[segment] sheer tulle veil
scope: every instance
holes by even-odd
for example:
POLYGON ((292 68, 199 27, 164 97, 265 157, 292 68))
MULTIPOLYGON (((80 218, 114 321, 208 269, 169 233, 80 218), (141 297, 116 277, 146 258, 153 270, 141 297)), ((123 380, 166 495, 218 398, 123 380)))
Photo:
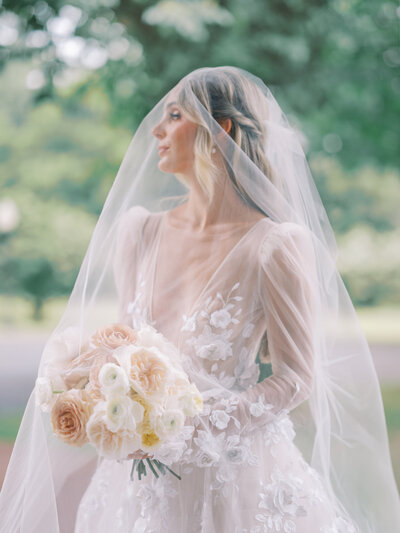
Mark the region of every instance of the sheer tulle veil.
MULTIPOLYGON (((230 184, 243 206, 240 220, 245 226, 256 214, 263 215, 275 224, 290 224, 297 227, 308 243, 308 253, 313 259, 313 284, 311 294, 315 311, 311 336, 313 343, 312 385, 302 402, 287 405, 296 435, 294 441, 306 460, 319 474, 338 513, 354 523, 358 533, 388 533, 400 528, 400 503, 392 468, 381 392, 369 347, 352 303, 336 266, 338 252, 333 231, 310 172, 304 152, 296 133, 269 89, 260 79, 245 71, 234 67, 199 68, 186 76, 173 88, 176 101, 188 118, 197 123, 200 133, 195 141, 198 154, 196 171, 205 194, 210 196, 219 182, 219 167, 213 161, 221 162, 230 184), (235 87, 232 102, 241 95, 246 105, 238 104, 231 111, 242 133, 225 131, 210 99, 213 89, 219 86, 235 87), (255 120, 249 120, 246 107, 250 109, 255 120)), ((100 215, 63 316, 46 343, 38 371, 39 377, 52 375, 52 370, 69 361, 76 345, 75 355, 83 353, 86 338, 100 327, 124 320, 126 305, 122 280, 115 280, 115 263, 118 252, 118 234, 130 209, 140 206, 152 214, 181 205, 187 198, 190 186, 182 176, 160 171, 154 127, 163 119, 170 91, 155 106, 138 127, 128 148, 100 215)), ((95 450, 88 444, 78 447, 69 446, 55 437, 52 430, 50 413, 40 409, 34 388, 28 402, 13 451, 0 497, 0 532, 19 533, 71 531, 79 499, 87 485, 97 460, 95 450)), ((205 403, 218 390, 219 397, 241 397, 243 405, 240 432, 252 422, 245 408, 250 399, 241 390, 210 380, 195 366, 187 371, 203 393, 205 403)), ((287 303, 290 296, 288 289, 277 285, 276 289, 287 303)), ((293 383, 293 398, 304 389, 302 383, 293 383)), ((171 250, 173 254, 185 253, 181 250, 171 250)), ((132 239, 138 239, 132 226, 132 239)))

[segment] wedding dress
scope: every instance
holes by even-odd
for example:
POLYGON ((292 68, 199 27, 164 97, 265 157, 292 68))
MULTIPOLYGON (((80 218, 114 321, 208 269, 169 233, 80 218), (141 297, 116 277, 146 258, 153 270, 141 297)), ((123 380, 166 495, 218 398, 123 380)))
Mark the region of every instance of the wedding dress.
MULTIPOLYGON (((275 224, 266 217, 261 218, 243 233, 243 228, 230 229, 212 236, 212 243, 222 250, 228 246, 229 251, 210 265, 204 252, 211 241, 210 235, 203 236, 195 244, 200 250, 187 250, 186 264, 174 265, 164 260, 172 251, 162 237, 165 224, 170 233, 170 240, 178 249, 185 244, 185 230, 168 222, 167 212, 153 214, 139 206, 128 211, 122 226, 114 272, 119 287, 121 320, 135 328, 145 322, 156 328, 179 347, 187 375, 205 373, 228 389, 245 390, 258 383, 260 368, 255 360, 266 325, 266 308, 271 315, 271 307, 282 322, 282 327, 277 323, 268 329, 274 375, 264 381, 257 393, 265 394, 277 419, 260 423, 258 419, 240 435, 226 421, 236 413, 228 403, 218 418, 208 414, 209 423, 215 428, 214 441, 210 443, 208 434, 200 432, 181 460, 171 467, 182 476, 182 480, 168 474, 157 479, 151 473, 140 480, 129 481, 130 461, 119 463, 106 459, 100 463, 79 506, 75 533, 109 532, 134 533, 192 533, 209 532, 256 533, 278 531, 290 533, 355 533, 355 527, 344 518, 335 514, 319 475, 306 461, 294 442, 295 434, 289 411, 307 398, 312 353, 306 351, 310 330, 310 272, 312 264, 308 262, 306 242, 300 228, 291 223, 275 224), (286 362, 297 373, 297 383, 306 383, 293 403, 289 375, 279 375, 279 366, 286 362), (294 328, 296 316, 298 329, 290 332, 290 337, 302 351, 303 359, 295 364, 287 359, 297 350, 287 350, 287 337, 282 336, 280 327, 294 328), (293 283, 293 308, 289 309, 275 285, 283 280, 287 284, 293 283), (297 263, 302 268, 282 278, 287 262, 297 263), (134 250, 131 228, 142 229, 139 239, 140 247, 134 250), (198 295, 191 306, 182 306, 186 293, 198 295), (231 247, 232 235, 237 243, 231 247), (156 297, 163 294, 162 304, 156 297), (166 290, 159 286, 164 281, 166 290)), ((255 413, 260 399, 253 392, 255 413)))

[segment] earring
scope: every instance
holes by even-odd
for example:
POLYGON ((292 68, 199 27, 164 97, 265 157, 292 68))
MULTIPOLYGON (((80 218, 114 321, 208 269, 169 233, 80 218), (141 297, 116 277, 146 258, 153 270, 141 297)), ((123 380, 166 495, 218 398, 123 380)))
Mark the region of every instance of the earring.
POLYGON ((215 145, 214 145, 211 151, 212 154, 215 154, 216 153, 216 149, 215 145))

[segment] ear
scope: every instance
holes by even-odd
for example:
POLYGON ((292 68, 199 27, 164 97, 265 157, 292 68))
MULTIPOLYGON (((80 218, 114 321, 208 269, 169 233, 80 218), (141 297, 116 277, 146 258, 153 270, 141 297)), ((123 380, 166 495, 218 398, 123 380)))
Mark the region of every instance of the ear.
POLYGON ((230 118, 229 118, 222 120, 218 120, 218 122, 225 132, 229 134, 232 127, 232 122, 230 118))

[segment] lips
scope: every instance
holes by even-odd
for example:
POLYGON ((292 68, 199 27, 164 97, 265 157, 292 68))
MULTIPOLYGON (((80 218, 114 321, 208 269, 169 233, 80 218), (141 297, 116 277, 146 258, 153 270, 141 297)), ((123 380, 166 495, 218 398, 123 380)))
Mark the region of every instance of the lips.
POLYGON ((169 147, 165 145, 160 145, 158 148, 158 153, 160 154, 164 152, 169 149, 169 147))

